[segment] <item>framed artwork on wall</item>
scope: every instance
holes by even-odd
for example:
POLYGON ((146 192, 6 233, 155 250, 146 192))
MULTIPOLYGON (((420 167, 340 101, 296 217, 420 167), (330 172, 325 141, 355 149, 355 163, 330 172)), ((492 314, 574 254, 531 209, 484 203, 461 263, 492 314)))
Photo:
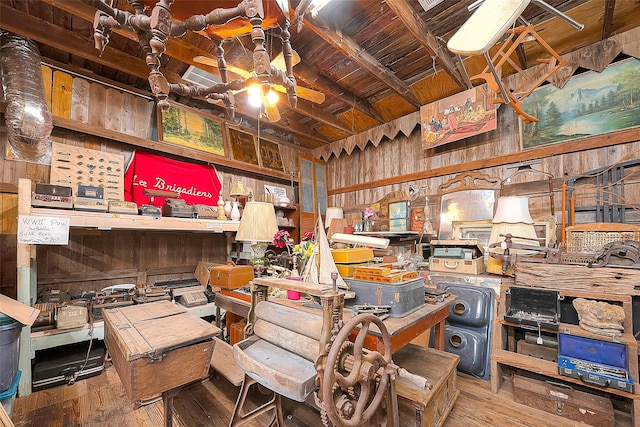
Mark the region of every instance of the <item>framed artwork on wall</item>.
POLYGON ((260 138, 259 144, 260 158, 261 163, 262 167, 279 171, 285 172, 279 144, 271 141, 260 138))
POLYGON ((221 122, 189 108, 172 103, 167 111, 163 112, 159 111, 159 141, 190 148, 222 156, 226 156, 222 127, 223 127, 221 122))
POLYGON ((536 90, 522 101, 523 110, 538 118, 538 122, 521 126, 522 133, 521 138, 523 149, 561 142, 615 131, 640 126, 640 104, 637 99, 640 91, 640 59, 630 59, 613 64, 601 72, 587 72, 570 79, 562 89, 552 85, 547 85, 536 90))
POLYGON ((255 136, 240 129, 226 126, 230 150, 232 159, 235 160, 259 166, 259 162, 256 144, 256 140, 255 136))
POLYGON ((389 231, 396 232, 403 231, 407 231, 408 227, 408 214, 407 209, 408 205, 407 201, 399 201, 397 202, 389 203, 388 207, 389 217, 389 231))

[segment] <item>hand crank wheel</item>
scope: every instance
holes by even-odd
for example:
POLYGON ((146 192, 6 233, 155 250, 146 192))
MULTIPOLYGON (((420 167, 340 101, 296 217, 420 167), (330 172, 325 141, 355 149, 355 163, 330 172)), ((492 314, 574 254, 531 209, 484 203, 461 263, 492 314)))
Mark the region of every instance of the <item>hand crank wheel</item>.
POLYGON ((323 377, 323 389, 322 394, 323 406, 330 421, 336 426, 355 427, 360 426, 373 416, 382 402, 389 383, 389 376, 384 368, 391 362, 391 345, 389 333, 381 320, 372 314, 364 313, 354 317, 342 327, 331 347, 327 356, 325 373, 323 377), (375 324, 381 333, 384 347, 384 353, 364 350, 364 342, 371 323, 375 324), (350 333, 359 326, 358 332, 353 346, 347 344, 350 333), (352 357, 344 352, 353 351, 352 357))

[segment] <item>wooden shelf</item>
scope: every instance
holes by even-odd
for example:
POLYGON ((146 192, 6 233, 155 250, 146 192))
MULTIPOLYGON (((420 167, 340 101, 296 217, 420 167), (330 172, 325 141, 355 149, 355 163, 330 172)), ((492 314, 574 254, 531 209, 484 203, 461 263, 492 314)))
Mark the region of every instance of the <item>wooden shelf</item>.
POLYGON ((104 230, 146 230, 169 231, 181 231, 200 232, 219 233, 227 231, 234 232, 238 229, 239 221, 163 217, 155 218, 150 216, 118 214, 65 210, 61 209, 31 208, 30 216, 63 218, 68 219, 71 227, 104 230))

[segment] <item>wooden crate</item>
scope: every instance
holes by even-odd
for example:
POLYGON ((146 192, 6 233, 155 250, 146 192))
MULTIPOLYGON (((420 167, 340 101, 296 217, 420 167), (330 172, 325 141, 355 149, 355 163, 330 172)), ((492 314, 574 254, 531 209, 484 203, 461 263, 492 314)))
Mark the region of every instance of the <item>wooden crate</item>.
POLYGON ((207 376, 214 345, 213 337, 219 335, 220 329, 188 312, 183 308, 168 301, 159 301, 151 303, 104 310, 104 339, 116 370, 129 397, 132 402, 148 399, 159 395, 164 392, 207 376))
POLYGON ((402 377, 397 377, 396 384, 401 426, 437 427, 443 424, 452 408, 459 394, 456 384, 459 356, 445 352, 412 344, 408 344, 393 354, 393 362, 411 373, 427 378, 433 385, 432 389, 420 389, 414 384, 402 377))

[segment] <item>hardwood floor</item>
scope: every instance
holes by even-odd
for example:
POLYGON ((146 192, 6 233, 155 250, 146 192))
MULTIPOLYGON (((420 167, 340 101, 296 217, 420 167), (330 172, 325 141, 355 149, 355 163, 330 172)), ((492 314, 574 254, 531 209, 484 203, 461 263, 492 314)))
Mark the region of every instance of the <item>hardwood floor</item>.
MULTIPOLYGON (((78 382, 71 386, 61 386, 33 393, 28 396, 16 399, 13 410, 12 419, 17 427, 40 426, 56 427, 63 426, 155 427, 163 425, 163 406, 161 400, 135 410, 129 402, 114 367, 110 363, 101 375, 78 382)), ((564 418, 514 403, 510 385, 506 381, 499 394, 493 395, 489 389, 489 382, 458 374, 458 386, 461 392, 443 427, 468 427, 505 426, 546 427, 551 425, 558 427, 584 425, 564 418)), ((227 426, 234 407, 238 389, 214 372, 210 379, 187 386, 174 398, 174 410, 173 425, 177 427, 227 426)), ((309 406, 286 400, 283 404, 287 427, 322 426, 319 414, 309 406)), ((616 413, 616 426, 631 426, 629 414, 616 413)), ((264 417, 246 425, 260 427, 266 426, 267 421, 264 417)), ((266 397, 257 392, 251 396, 252 401, 266 397)))

